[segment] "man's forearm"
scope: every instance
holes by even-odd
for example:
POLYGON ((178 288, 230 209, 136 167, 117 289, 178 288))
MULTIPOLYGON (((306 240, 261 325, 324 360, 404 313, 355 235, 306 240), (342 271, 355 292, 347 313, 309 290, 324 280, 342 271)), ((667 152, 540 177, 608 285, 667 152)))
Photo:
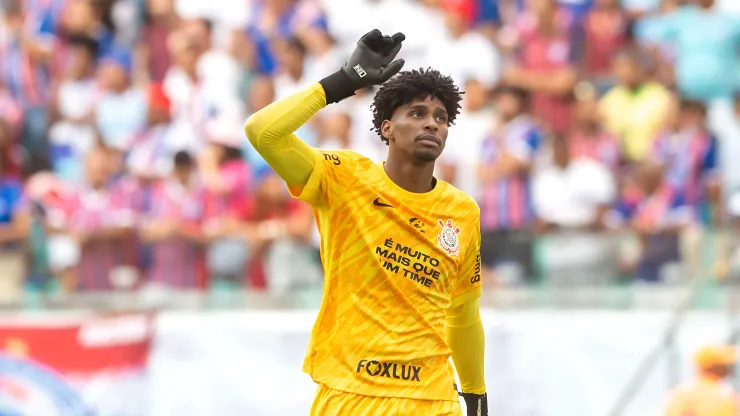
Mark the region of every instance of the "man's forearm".
POLYGON ((486 394, 486 388, 484 374, 485 338, 477 299, 448 310, 446 321, 447 327, 447 342, 452 352, 452 356, 460 381, 462 393, 486 394))
POLYGON ((93 243, 103 241, 119 240, 120 239, 126 238, 133 234, 133 230, 131 227, 124 226, 118 227, 106 228, 94 231, 87 236, 86 243, 93 243))
POLYGON ((562 69, 546 76, 540 73, 527 71, 523 71, 514 82, 519 87, 537 92, 545 93, 555 95, 566 95, 571 92, 576 80, 576 73, 571 69, 562 69))
POLYGON ((24 230, 19 229, 19 228, 12 224, 0 227, 0 244, 18 241, 23 239, 27 236, 27 232, 24 230))
POLYGON ((326 106, 326 99, 322 86, 316 83, 288 97, 273 103, 249 117, 244 128, 247 137, 256 150, 288 185, 302 186, 306 184, 315 166, 314 150, 293 133, 319 111, 326 106))

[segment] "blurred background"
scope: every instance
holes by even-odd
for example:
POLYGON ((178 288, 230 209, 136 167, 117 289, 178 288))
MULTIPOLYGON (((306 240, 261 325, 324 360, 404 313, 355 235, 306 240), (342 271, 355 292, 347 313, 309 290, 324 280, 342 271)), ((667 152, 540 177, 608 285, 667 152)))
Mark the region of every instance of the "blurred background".
MULTIPOLYGON (((407 34, 401 55, 408 69, 430 66, 450 75, 466 93, 462 110, 437 166, 437 176, 475 197, 481 207, 484 275, 483 314, 487 332, 487 372, 492 414, 540 416, 660 415, 675 397, 698 395, 711 404, 735 396, 715 382, 725 376, 706 368, 732 368, 735 359, 720 346, 734 343, 740 255, 740 1, 723 0, 1 0, 0 33, 0 414, 5 415, 146 415, 306 415, 315 387, 299 369, 323 286, 317 234, 310 206, 290 199, 283 183, 243 138, 242 123, 251 114, 338 69, 361 35, 374 28, 407 34), (678 385, 708 382, 713 388, 672 392, 678 385)), ((352 149, 376 161, 384 160, 387 148, 372 130, 370 104, 374 91, 369 90, 320 112, 297 132, 310 145, 327 149, 352 149)))

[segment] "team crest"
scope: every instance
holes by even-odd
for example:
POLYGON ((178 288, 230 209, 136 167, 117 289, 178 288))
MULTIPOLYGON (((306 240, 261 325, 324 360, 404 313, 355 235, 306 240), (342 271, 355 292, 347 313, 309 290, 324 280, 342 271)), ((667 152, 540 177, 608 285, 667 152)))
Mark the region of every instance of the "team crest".
POLYGON ((447 220, 445 224, 442 220, 438 220, 438 223, 442 229, 437 238, 438 246, 444 250, 450 255, 457 255, 459 250, 458 234, 460 233, 460 229, 453 224, 451 220, 447 220))

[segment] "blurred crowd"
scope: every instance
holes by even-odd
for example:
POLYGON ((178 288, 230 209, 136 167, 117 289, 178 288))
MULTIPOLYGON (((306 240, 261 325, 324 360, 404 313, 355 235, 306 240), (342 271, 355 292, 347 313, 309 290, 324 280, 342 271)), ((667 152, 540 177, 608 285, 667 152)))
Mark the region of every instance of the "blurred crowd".
MULTIPOLYGON (((280 293, 322 284, 318 239, 310 207, 290 199, 282 182, 243 138, 242 125, 248 115, 336 71, 361 35, 373 28, 408 36, 401 53, 407 69, 430 66, 451 75, 466 93, 461 115, 450 133, 444 154, 437 164, 437 175, 478 199, 482 217, 482 259, 492 284, 521 285, 544 279, 557 284, 606 284, 626 279, 648 282, 682 282, 705 229, 722 228, 731 234, 715 258, 714 274, 731 279, 739 267, 731 232, 740 216, 740 163, 740 110, 740 3, 727 0, 1 0, 0 51, 0 297, 13 297, 28 289, 69 292, 127 290, 157 287, 200 290, 222 284, 280 293)), ((385 159, 386 145, 371 131, 371 89, 323 111, 297 132, 310 145, 328 149, 350 148, 378 161, 385 159)))

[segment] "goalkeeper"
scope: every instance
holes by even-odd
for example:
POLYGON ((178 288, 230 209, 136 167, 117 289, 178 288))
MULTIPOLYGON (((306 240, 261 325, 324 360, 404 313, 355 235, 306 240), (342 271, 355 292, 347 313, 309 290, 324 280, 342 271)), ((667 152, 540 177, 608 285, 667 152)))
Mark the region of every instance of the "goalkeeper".
POLYGON ((462 414, 450 355, 455 363, 468 415, 488 415, 484 373, 484 335, 477 302, 481 292, 480 269, 480 210, 473 199, 452 186, 433 177, 434 163, 444 149, 449 127, 459 113, 461 93, 450 78, 432 69, 399 72, 405 61, 394 59, 401 47, 405 35, 384 36, 376 29, 362 37, 343 68, 300 92, 276 102, 248 118, 244 131, 254 147, 285 181, 292 195, 312 205, 321 236, 321 257, 325 272, 323 299, 302 369, 319 385, 310 415, 413 415, 434 416, 462 414), (381 84, 372 104, 375 131, 389 147, 386 163, 376 164, 352 151, 327 151, 311 148, 292 133, 324 107, 354 95, 355 90, 381 84))

